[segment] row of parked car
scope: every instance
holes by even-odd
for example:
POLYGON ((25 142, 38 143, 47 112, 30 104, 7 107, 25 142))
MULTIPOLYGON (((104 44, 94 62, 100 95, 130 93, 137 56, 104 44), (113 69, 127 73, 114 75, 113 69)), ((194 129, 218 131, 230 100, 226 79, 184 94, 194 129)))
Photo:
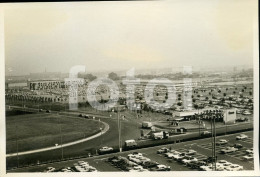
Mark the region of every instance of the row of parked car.
POLYGON ((97 172, 97 169, 94 167, 90 165, 89 164, 88 162, 84 161, 78 161, 78 162, 74 164, 74 168, 76 172, 97 172))
POLYGON ((89 165, 89 163, 84 161, 78 161, 76 164, 75 162, 73 167, 65 167, 61 169, 56 169, 53 167, 47 167, 46 170, 43 171, 48 173, 53 172, 97 172, 97 169, 94 167, 89 165))
POLYGON ((167 166, 154 161, 144 156, 143 155, 142 153, 134 152, 132 154, 128 154, 128 156, 126 157, 118 156, 114 156, 108 159, 107 161, 117 168, 124 171, 135 172, 154 171, 170 171, 170 166, 167 166))
MULTIPOLYGON (((199 160, 195 157, 191 155, 195 155, 197 153, 196 151, 191 149, 184 152, 179 152, 175 150, 171 150, 165 147, 164 147, 156 151, 159 154, 164 154, 164 155, 166 158, 174 160, 181 163, 186 166, 194 169, 198 169, 204 171, 211 171, 214 169, 213 160, 211 157, 199 160)), ((236 171, 243 170, 243 166, 241 166, 237 164, 233 164, 224 160, 219 160, 216 164, 216 170, 219 171, 236 171)))

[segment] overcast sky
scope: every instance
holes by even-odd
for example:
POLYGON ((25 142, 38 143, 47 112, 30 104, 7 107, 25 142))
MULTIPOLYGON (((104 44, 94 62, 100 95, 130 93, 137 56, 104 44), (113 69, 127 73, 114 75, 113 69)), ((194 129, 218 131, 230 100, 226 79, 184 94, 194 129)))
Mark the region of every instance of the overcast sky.
POLYGON ((5 55, 7 71, 13 75, 35 72, 50 71, 68 72, 73 65, 86 65, 87 71, 114 70, 127 70, 133 67, 138 68, 177 67, 185 65, 202 66, 252 65, 253 61, 253 26, 257 16, 257 0, 179 0, 175 1, 94 2, 66 3, 40 3, 10 4, 5 9, 5 55))

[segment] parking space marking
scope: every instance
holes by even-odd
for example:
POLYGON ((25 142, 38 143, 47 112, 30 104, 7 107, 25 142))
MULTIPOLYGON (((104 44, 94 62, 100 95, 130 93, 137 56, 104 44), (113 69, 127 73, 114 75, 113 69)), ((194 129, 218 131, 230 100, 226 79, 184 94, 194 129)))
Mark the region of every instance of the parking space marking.
MULTIPOLYGON (((246 155, 248 154, 244 151, 248 149, 244 147, 238 150, 239 151, 228 153, 222 155, 224 155, 234 158, 240 161, 244 161, 245 160, 241 157, 246 155)), ((197 145, 200 147, 208 150, 212 150, 212 144, 210 143, 206 143, 208 144, 203 144, 197 145)), ((222 146, 224 145, 216 146, 216 150, 219 154, 221 149, 231 145, 227 144, 226 145, 222 146)), ((248 160, 248 163, 253 164, 253 160, 248 160)), ((248 143, 251 141, 247 141, 248 143)), ((242 141, 244 140, 239 140, 242 141)))
POLYGON ((248 139, 239 140, 239 141, 251 144, 253 144, 253 139, 251 138, 246 138, 248 139))

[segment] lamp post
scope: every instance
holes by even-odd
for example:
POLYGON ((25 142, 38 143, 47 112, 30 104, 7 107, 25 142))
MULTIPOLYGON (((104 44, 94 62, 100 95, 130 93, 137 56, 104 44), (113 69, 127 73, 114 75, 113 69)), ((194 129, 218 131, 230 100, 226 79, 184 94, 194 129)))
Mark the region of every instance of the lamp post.
POLYGON ((17 167, 19 167, 19 161, 18 148, 18 143, 17 130, 17 124, 16 126, 15 134, 16 136, 16 149, 17 163, 17 167))

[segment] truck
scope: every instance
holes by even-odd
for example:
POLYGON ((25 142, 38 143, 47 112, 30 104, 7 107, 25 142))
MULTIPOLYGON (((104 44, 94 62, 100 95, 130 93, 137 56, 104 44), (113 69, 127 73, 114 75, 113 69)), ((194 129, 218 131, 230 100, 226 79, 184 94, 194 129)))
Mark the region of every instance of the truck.
POLYGON ((137 144, 135 140, 126 140, 125 143, 125 147, 129 148, 137 146, 137 144))
POLYGON ((151 129, 153 125, 152 124, 151 122, 142 122, 142 128, 146 128, 151 129))
POLYGON ((152 133, 152 138, 156 140, 159 139, 167 139, 169 137, 169 133, 165 131, 159 131, 161 132, 156 132, 152 133))

